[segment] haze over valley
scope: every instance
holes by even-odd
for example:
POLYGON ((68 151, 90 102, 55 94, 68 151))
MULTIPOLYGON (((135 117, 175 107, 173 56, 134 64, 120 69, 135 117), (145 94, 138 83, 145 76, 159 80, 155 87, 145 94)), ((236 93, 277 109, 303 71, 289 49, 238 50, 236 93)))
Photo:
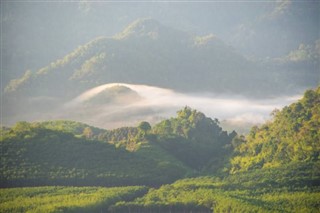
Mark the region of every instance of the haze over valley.
POLYGON ((180 109, 187 106, 200 110, 210 117, 215 117, 227 123, 235 128, 242 125, 248 125, 250 126, 260 124, 270 119, 270 113, 275 109, 279 109, 299 99, 302 96, 284 96, 275 98, 263 99, 256 99, 233 95, 222 95, 206 93, 180 93, 173 90, 150 86, 118 83, 112 83, 99 86, 91 89, 70 100, 63 103, 57 103, 53 108, 55 100, 43 97, 34 98, 30 99, 28 103, 17 107, 35 109, 36 110, 21 114, 15 114, 9 118, 16 122, 20 120, 40 121, 47 120, 59 120, 63 119, 80 121, 97 127, 111 129, 126 126, 136 126, 140 120, 148 121, 153 124, 165 118, 171 117, 180 109))

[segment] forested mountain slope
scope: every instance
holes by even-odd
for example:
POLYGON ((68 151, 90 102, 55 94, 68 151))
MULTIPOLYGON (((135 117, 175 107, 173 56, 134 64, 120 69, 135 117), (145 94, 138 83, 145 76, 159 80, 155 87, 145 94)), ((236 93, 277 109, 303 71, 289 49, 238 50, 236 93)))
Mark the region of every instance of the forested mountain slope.
POLYGON ((319 161, 320 147, 320 87, 316 88, 318 89, 306 91, 302 99, 297 102, 285 107, 281 110, 277 110, 273 111, 273 119, 260 127, 253 127, 251 131, 247 136, 245 141, 235 140, 235 155, 231 160, 232 172, 279 166, 294 162, 310 162, 319 161))

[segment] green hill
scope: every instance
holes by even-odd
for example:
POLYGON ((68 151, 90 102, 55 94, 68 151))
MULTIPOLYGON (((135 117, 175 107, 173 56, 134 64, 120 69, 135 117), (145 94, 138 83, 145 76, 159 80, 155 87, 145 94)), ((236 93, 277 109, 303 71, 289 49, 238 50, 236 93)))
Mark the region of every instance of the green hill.
POLYGON ((207 117, 202 113, 187 107, 177 112, 177 117, 165 120, 156 125, 152 130, 155 134, 159 143, 163 148, 190 167, 201 172, 207 171, 214 172, 222 168, 226 160, 232 152, 231 147, 231 141, 236 135, 235 131, 229 134, 220 127, 217 119, 212 119, 207 117))
POLYGON ((0 144, 2 151, 0 169, 2 187, 19 186, 61 185, 88 186, 157 185, 174 181, 180 178, 203 171, 207 165, 214 165, 215 170, 223 166, 223 155, 231 152, 225 146, 231 143, 234 134, 229 135, 218 126, 217 121, 207 118, 204 114, 186 107, 178 112, 178 117, 161 122, 153 128, 146 122, 141 122, 138 127, 127 127, 111 130, 103 130, 81 123, 69 121, 52 121, 32 123, 20 122, 10 128, 2 128, 1 132, 2 138, 0 144), (173 129, 168 130, 162 124, 169 122, 173 129))
POLYGON ((273 119, 260 127, 253 127, 247 136, 245 141, 235 140, 235 152, 234 156, 231 160, 232 172, 265 168, 276 167, 296 162, 312 162, 319 161, 320 147, 320 86, 315 90, 310 90, 306 91, 303 98, 297 102, 285 107, 280 111, 276 109, 273 113, 273 119))
POLYGON ((121 146, 117 148, 115 145, 95 140, 88 140, 82 137, 76 137, 71 133, 43 128, 24 122, 15 125, 13 128, 4 130, 4 136, 0 143, 2 152, 0 168, 1 180, 1 187, 18 186, 64 185, 72 185, 76 186, 89 185, 105 186, 124 185, 158 185, 166 182, 170 182, 184 176, 188 169, 184 165, 168 155, 160 148, 151 142, 145 141, 137 141, 138 150, 132 153, 121 146), (149 153, 155 153, 153 156, 149 153))

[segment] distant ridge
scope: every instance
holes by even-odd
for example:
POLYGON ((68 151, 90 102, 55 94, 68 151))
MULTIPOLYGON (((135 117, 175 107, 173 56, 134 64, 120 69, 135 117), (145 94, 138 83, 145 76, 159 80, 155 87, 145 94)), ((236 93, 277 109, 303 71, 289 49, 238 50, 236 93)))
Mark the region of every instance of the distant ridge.
POLYGON ((72 97, 89 88, 106 83, 119 82, 141 84, 146 84, 183 91, 199 91, 221 93, 232 93, 250 96, 263 96, 281 93, 291 93, 293 85, 301 84, 300 88, 304 86, 303 75, 294 71, 287 72, 282 65, 281 69, 271 66, 260 66, 235 52, 233 48, 225 44, 213 34, 197 36, 165 26, 153 19, 147 18, 136 20, 121 32, 112 37, 99 37, 83 45, 64 57, 38 70, 28 71, 19 79, 12 80, 6 88, 7 93, 22 96, 52 96, 61 98, 72 97))

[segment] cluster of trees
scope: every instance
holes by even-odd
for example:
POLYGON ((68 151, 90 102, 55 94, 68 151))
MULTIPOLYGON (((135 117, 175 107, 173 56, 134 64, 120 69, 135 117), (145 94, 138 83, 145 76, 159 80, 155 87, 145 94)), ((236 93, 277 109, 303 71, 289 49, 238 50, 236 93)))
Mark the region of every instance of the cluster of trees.
POLYGON ((207 117, 202 113, 187 107, 177 112, 177 117, 162 121, 153 128, 152 131, 157 137, 159 144, 166 150, 190 167, 199 171, 208 171, 213 172, 220 168, 221 168, 232 152, 231 145, 231 141, 237 135, 234 131, 229 134, 220 127, 217 119, 212 119, 207 117))
POLYGON ((99 136, 99 140, 105 141, 113 144, 117 144, 117 146, 125 145, 128 144, 133 141, 133 140, 138 134, 138 128, 134 127, 123 127, 108 131, 107 131, 102 134, 99 136))
POLYGON ((240 170, 247 170, 260 168, 275 167, 293 162, 302 162, 318 161, 320 152, 320 86, 315 90, 310 90, 306 91, 303 98, 299 101, 283 108, 281 111, 277 110, 273 111, 273 120, 259 127, 253 127, 251 131, 244 140, 240 138, 235 139, 233 144, 235 147, 234 156, 231 160, 232 172, 236 172, 240 170))

